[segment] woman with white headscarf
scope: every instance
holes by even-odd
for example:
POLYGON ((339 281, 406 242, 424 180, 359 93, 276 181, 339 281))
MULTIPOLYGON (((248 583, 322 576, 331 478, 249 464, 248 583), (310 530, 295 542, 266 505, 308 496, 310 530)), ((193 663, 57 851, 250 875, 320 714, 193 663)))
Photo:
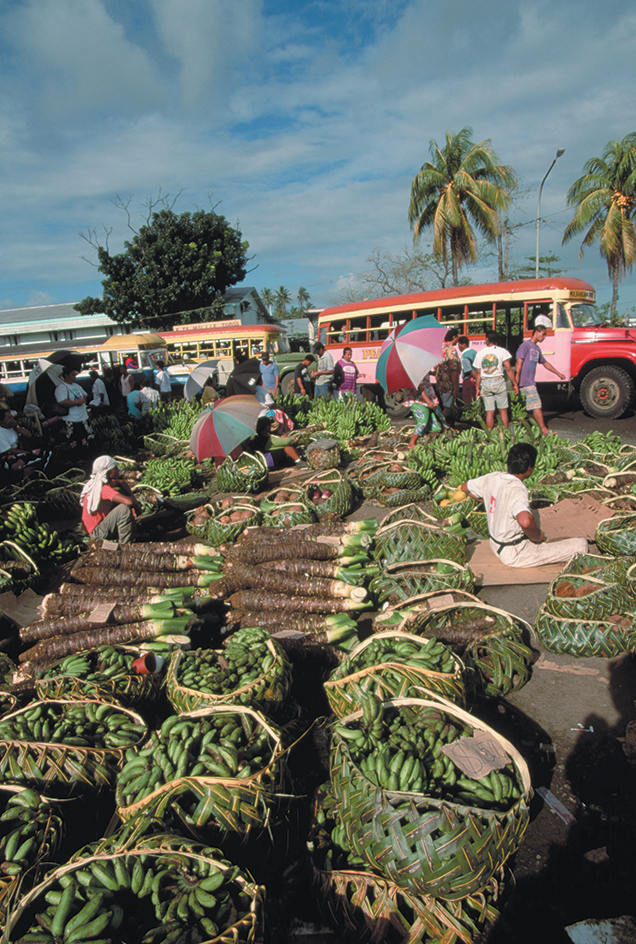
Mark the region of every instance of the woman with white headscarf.
POLYGON ((132 540, 134 529, 134 514, 141 513, 141 508, 128 483, 121 479, 116 460, 108 456, 101 456, 94 461, 91 476, 82 491, 80 498, 82 509, 82 521, 88 533, 92 536, 103 540, 114 539, 120 544, 129 544, 132 540))

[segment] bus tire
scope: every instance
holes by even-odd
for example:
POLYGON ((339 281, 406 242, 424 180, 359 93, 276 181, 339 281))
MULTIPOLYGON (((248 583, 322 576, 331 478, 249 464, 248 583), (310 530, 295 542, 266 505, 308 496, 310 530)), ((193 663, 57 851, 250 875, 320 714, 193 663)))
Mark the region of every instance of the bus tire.
POLYGON ((410 407, 404 406, 402 400, 402 391, 390 394, 385 393, 384 397, 385 403, 385 408, 386 412, 391 418, 398 419, 404 418, 408 416, 410 412, 410 407))
POLYGON ((633 379, 624 369, 615 366, 609 365, 592 369, 583 379, 580 386, 579 394, 582 406, 585 413, 595 418, 613 419, 621 417, 629 408, 633 400, 635 388, 633 379))
POLYGON ((284 397, 294 393, 294 384, 295 382, 294 373, 290 371, 290 372, 284 375, 280 383, 280 388, 284 397))

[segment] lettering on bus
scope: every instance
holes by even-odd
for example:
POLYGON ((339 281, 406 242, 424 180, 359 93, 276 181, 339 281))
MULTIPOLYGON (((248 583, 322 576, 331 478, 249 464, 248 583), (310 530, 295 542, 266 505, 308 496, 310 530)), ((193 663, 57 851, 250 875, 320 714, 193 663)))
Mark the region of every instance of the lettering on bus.
POLYGON ((214 330, 218 328, 242 326, 240 319, 231 319, 221 321, 185 324, 173 325, 171 330, 175 332, 180 331, 214 330))
POLYGON ((569 294, 571 298, 580 298, 589 299, 594 301, 596 297, 596 293, 592 293, 581 290, 571 290, 569 294))
POLYGON ((362 359, 365 360, 378 359, 380 352, 381 348, 374 348, 370 349, 363 349, 362 354, 362 359))

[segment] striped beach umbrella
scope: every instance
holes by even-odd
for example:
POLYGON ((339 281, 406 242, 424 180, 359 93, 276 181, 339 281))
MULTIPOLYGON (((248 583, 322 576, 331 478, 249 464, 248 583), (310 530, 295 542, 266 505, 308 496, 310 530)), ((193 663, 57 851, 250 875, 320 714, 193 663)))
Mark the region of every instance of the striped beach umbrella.
POLYGON ((394 329, 382 345, 376 369, 376 379, 388 394, 402 389, 416 387, 422 380, 442 359, 442 344, 447 328, 440 324, 433 315, 425 315, 414 319, 394 329))

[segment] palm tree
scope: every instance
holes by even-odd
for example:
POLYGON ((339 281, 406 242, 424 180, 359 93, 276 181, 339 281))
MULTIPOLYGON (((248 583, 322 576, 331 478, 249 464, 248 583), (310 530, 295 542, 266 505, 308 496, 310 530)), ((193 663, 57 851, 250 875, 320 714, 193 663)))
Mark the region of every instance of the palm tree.
POLYGON ((263 288, 260 293, 263 302, 267 308, 271 317, 272 314, 272 308, 274 304, 275 300, 275 295, 272 289, 267 288, 263 288))
POLYGON ((587 228, 578 257, 583 256, 584 248, 599 240, 601 254, 606 261, 609 275, 613 284, 613 293, 610 311, 610 319, 614 315, 618 299, 618 284, 625 271, 631 269, 636 255, 636 243, 633 220, 636 201, 636 131, 624 137, 622 141, 608 141, 601 158, 593 157, 584 164, 585 175, 576 180, 567 193, 567 205, 577 208, 574 217, 564 231, 563 244, 587 228))
POLYGON ((310 306, 311 302, 310 300, 310 296, 306 288, 302 287, 298 287, 297 296, 298 307, 303 311, 310 306))
POLYGON ((473 226, 492 241, 499 232, 498 211, 505 210, 511 202, 510 189, 516 185, 518 179, 510 166, 500 164, 489 138, 475 144, 470 139, 473 129, 465 127, 455 134, 446 133, 444 149, 440 148, 434 140, 430 141, 431 160, 424 163, 412 182, 408 218, 416 242, 426 228, 433 227, 433 254, 436 260, 446 263, 450 254, 453 285, 458 285, 459 268, 477 260, 477 243, 473 226))
POLYGON ((277 318, 285 318, 287 314, 287 306, 291 301, 291 294, 289 290, 283 286, 280 286, 275 295, 276 309, 277 318))

